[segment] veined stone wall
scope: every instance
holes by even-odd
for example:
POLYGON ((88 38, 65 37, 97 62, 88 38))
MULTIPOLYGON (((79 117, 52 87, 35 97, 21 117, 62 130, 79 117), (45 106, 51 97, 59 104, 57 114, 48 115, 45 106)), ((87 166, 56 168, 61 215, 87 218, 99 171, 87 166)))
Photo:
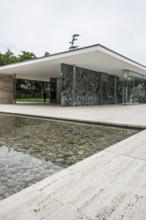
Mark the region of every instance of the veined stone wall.
POLYGON ((0 74, 0 104, 12 104, 13 102, 13 95, 14 89, 13 76, 11 75, 0 74))
POLYGON ((61 106, 73 106, 73 66, 64 64, 61 64, 61 106))
POLYGON ((96 105, 101 104, 101 73, 98 73, 94 71, 76 67, 75 85, 75 105, 80 106, 92 105, 96 105))
MULTIPOLYGON (((119 81, 119 77, 105 73, 98 72, 78 67, 75 67, 75 84, 74 86, 73 65, 61 64, 61 75, 62 73, 61 80, 62 84, 61 91, 61 105, 64 106, 84 106, 89 105, 110 104, 114 104, 115 102, 115 92, 117 97, 118 97, 118 90, 116 87, 116 93, 115 90, 115 83, 117 88, 119 81), (74 90, 75 87, 75 92, 74 90)), ((118 100, 116 97, 116 101, 118 100)))

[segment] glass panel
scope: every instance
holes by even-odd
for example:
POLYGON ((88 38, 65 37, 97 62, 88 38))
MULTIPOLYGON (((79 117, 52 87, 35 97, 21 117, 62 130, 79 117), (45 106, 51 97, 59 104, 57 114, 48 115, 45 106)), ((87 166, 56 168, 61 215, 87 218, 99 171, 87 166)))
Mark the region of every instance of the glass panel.
POLYGON ((133 102, 136 103, 143 103, 144 94, 143 91, 143 86, 142 75, 138 75, 140 76, 138 77, 133 76, 133 82, 134 80, 133 85, 133 102))
POLYGON ((125 103, 131 103, 132 101, 132 94, 133 90, 132 92, 133 82, 131 74, 130 76, 130 71, 124 71, 123 74, 123 92, 122 97, 123 95, 122 99, 123 98, 122 102, 125 103))
POLYGON ((142 75, 131 71, 126 70, 124 71, 123 72, 123 92, 122 96, 123 100, 123 103, 142 103, 146 101, 146 83, 146 79, 145 77, 145 82, 144 84, 142 75))

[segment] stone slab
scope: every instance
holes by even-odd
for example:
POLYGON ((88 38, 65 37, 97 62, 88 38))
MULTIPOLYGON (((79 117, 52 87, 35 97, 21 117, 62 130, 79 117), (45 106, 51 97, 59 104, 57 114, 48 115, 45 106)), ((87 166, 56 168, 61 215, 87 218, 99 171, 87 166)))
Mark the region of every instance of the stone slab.
MULTIPOLYGON (((13 219, 17 220, 20 219, 29 219, 33 220, 38 219, 47 219, 51 220, 72 219, 74 220, 79 219, 92 220, 99 219, 122 219, 127 220, 132 219, 136 220, 146 218, 146 170, 146 160, 127 155, 124 150, 124 154, 112 151, 112 149, 116 149, 114 145, 88 158, 53 175, 10 197, 0 202, 0 220, 4 219, 8 220, 13 219)), ((145 130, 123 141, 123 147, 128 148, 130 143, 130 153, 134 152, 137 147, 142 148, 139 144, 142 138, 146 143, 146 130, 145 130)), ((119 149, 121 148, 121 142, 116 144, 119 149)))
POLYGON ((11 197, 0 202, 0 220, 14 220, 19 219, 23 220, 32 219, 30 220, 37 219, 56 219, 60 220, 65 219, 63 220, 74 219, 79 220, 83 219, 88 220, 90 219, 86 217, 75 210, 71 209, 58 201, 53 199, 46 194, 43 193, 30 187, 18 193, 11 197))
POLYGON ((6 75, 2 74, 1 76, 0 74, 0 104, 12 104, 13 102, 13 76, 11 75, 6 75))
MULTIPOLYGON (((146 160, 146 130, 139 133, 124 140, 108 148, 103 151, 92 156, 56 174, 45 179, 29 188, 18 193, 0 202, 0 220, 8 220, 29 219, 34 220, 38 219, 53 220, 69 219, 74 220, 79 219, 96 220, 107 219, 142 220, 146 219, 146 160)), ((0 111, 3 112, 34 115, 69 119, 76 120, 84 120, 96 122, 112 123, 131 126, 146 127, 146 119, 145 115, 146 109, 146 105, 130 106, 104 106, 65 108, 55 106, 41 105, 0 105, 0 111)))
POLYGON ((117 105, 86 106, 78 107, 62 107, 58 105, 40 104, 19 104, 15 105, 0 105, 0 112, 4 112, 11 113, 26 115, 35 116, 58 118, 85 121, 109 124, 122 125, 145 127, 146 129, 146 119, 145 115, 146 111, 146 104, 125 106, 117 105))
POLYGON ((111 152, 117 153, 122 155, 126 155, 130 157, 142 159, 146 161, 146 130, 145 130, 141 132, 136 134, 137 135, 132 136, 129 138, 122 141, 121 142, 114 145, 109 148, 105 149, 106 151, 111 152))

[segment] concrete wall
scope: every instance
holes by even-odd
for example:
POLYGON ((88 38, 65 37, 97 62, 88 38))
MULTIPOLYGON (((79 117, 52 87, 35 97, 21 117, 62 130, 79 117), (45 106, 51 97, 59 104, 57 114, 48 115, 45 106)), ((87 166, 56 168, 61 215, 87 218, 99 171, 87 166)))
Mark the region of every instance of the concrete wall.
POLYGON ((14 85, 13 76, 9 75, 0 74, 0 104, 12 104, 13 102, 14 85))
POLYGON ((64 106, 80 106, 89 105, 110 104, 114 104, 118 99, 117 100, 118 95, 118 91, 117 86, 118 88, 119 79, 117 76, 106 74, 108 73, 103 73, 90 70, 78 67, 75 67, 75 75, 74 73, 74 69, 72 65, 62 64, 61 65, 61 80, 62 84, 61 89, 61 105, 64 106))

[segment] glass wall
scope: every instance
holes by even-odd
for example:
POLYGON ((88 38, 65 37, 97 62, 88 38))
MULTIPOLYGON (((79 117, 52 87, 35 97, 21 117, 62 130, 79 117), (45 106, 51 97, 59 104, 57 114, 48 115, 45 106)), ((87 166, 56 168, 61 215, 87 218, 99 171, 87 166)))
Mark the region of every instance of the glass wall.
POLYGON ((145 103, 146 101, 146 76, 141 75, 143 74, 136 73, 132 71, 128 70, 124 70, 123 73, 123 80, 122 97, 122 101, 123 105, 125 103, 133 104, 131 103, 145 103))

